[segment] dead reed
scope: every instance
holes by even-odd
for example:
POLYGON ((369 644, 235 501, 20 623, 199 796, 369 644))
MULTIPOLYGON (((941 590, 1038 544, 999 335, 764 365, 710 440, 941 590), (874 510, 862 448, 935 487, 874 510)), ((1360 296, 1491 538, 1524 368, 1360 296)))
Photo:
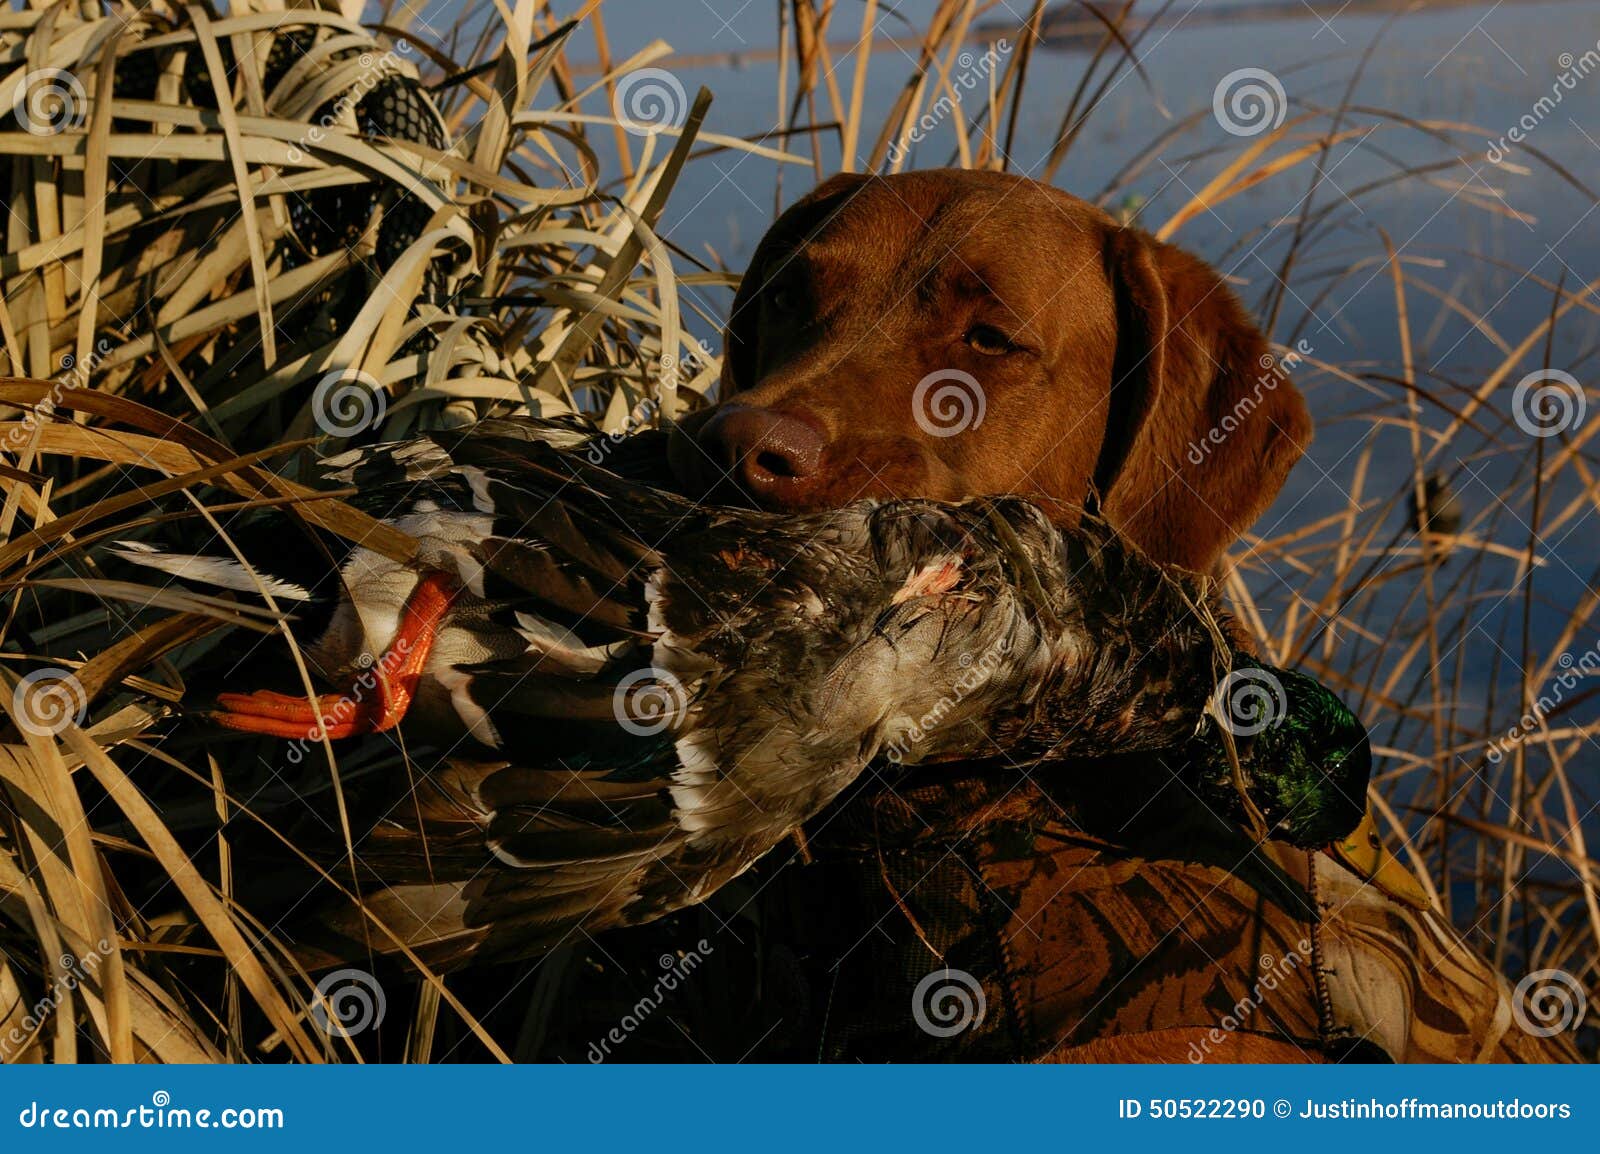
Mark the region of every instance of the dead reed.
MULTIPOLYGON (((315 981, 234 895, 237 861, 217 819, 254 821, 253 777, 176 727, 195 668, 240 629, 294 642, 277 615, 168 588, 159 595, 106 578, 94 546, 196 522, 223 539, 242 510, 277 502, 324 529, 402 555, 412 543, 344 501, 303 487, 305 460, 353 435, 390 437, 503 412, 582 413, 615 432, 700 404, 717 380, 720 310, 737 275, 673 247, 658 231, 683 168, 728 149, 824 176, 841 153, 867 168, 1007 165, 1037 48, 1026 27, 981 91, 950 98, 973 30, 1006 14, 988 0, 942 0, 907 57, 874 51, 880 4, 798 0, 779 7, 781 124, 758 142, 708 132, 708 95, 681 92, 676 126, 633 132, 618 88, 642 69, 674 64, 667 44, 613 60, 600 2, 570 25, 533 0, 468 13, 446 35, 412 26, 398 7, 362 24, 345 4, 234 0, 226 17, 168 4, 27 4, 0 14, 4 84, 52 87, 0 131, 0 189, 9 209, 0 268, 0 334, 9 382, 0 385, 1 706, 12 720, 0 752, 0 1057, 7 1061, 360 1059, 360 1047, 314 1029, 315 981), (441 113, 434 144, 371 133, 352 98, 388 76, 425 88, 441 113), (873 68, 905 76, 888 110, 869 108, 865 81, 873 68), (916 144, 918 121, 938 104, 951 150, 916 144), (568 54, 580 40, 599 67, 577 70, 568 54), (290 63, 272 54, 293 33, 290 63)), ((1477 253, 1411 253, 1376 238, 1349 246, 1349 205, 1396 184, 1433 189, 1508 219, 1517 214, 1470 169, 1479 128, 1351 104, 1329 107, 1298 106, 1277 129, 1215 148, 1192 143, 1210 110, 1173 121, 1097 194, 1108 208, 1143 188, 1161 158, 1204 160, 1215 175, 1152 231, 1181 242, 1196 218, 1269 181, 1292 186, 1296 209, 1248 239, 1272 271, 1243 286, 1285 352, 1295 349, 1320 301, 1375 277, 1391 289, 1397 363, 1345 363, 1314 350, 1294 371, 1322 424, 1352 446, 1322 479, 1339 500, 1272 511, 1240 549, 1229 593, 1276 663, 1301 663, 1356 702, 1383 754, 1373 797, 1385 836, 1474 942, 1513 972, 1566 969, 1600 1002, 1600 867, 1585 841, 1599 790, 1593 679, 1600 657, 1595 595, 1550 603, 1565 538, 1600 503, 1589 421, 1545 438, 1524 431, 1512 395, 1526 375, 1550 369, 1556 331, 1600 316, 1596 287, 1512 270, 1549 298, 1541 324, 1507 333, 1461 295, 1458 279, 1492 271, 1477 253), (1321 183, 1329 157, 1375 133, 1392 161, 1387 178, 1335 194, 1321 183), (1428 366, 1446 322, 1472 325, 1498 353, 1468 379, 1428 366), (1464 154, 1423 164, 1399 160, 1412 140, 1464 154)), ((1102 28, 1036 177, 1055 176, 1112 84, 1133 73, 1147 24, 1084 6, 1102 28)), ((426 1061, 443 1024, 485 1056, 514 1057, 516 1036, 478 1021, 442 977, 424 972, 405 1056, 426 1061)), ((335 804, 344 772, 328 749, 326 771, 335 804)), ((1591 199, 1579 178, 1528 150, 1591 199)))

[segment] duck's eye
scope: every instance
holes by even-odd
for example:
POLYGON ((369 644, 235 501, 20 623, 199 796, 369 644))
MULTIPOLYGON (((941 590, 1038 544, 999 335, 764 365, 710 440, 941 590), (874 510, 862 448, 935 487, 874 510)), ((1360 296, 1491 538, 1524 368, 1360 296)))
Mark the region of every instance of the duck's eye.
POLYGON ((1007 334, 994 326, 981 324, 970 328, 963 339, 973 349, 981 354, 991 356, 999 356, 1013 351, 1016 346, 1007 334))

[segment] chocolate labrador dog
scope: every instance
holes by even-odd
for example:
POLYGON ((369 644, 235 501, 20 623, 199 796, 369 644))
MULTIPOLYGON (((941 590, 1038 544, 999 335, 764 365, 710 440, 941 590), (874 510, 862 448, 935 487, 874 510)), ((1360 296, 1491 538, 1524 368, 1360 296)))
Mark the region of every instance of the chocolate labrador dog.
MULTIPOLYGON (((840 174, 783 213, 757 247, 727 323, 720 403, 683 419, 670 439, 671 469, 685 490, 714 499, 796 512, 867 498, 1029 494, 1066 525, 1090 502, 1157 560, 1207 571, 1271 500, 1312 434, 1303 400, 1272 364, 1267 341, 1211 268, 1061 191, 1014 175, 950 169, 881 177, 840 174)), ((1179 1021, 1200 1027, 1208 999, 1221 1011, 1235 999, 1225 979, 1199 997, 1189 956, 1173 958, 1137 940, 1154 920, 1184 921, 1177 893, 1217 883, 1133 868, 1107 873, 1104 842, 1076 840, 1097 822, 1125 841, 1140 834, 1119 809, 1107 817, 1083 782, 1113 782, 1118 801, 1170 795, 1166 771, 1145 765, 1059 772, 1074 784, 1058 799, 1045 772, 1020 772, 1002 760, 994 765, 922 767, 903 780, 868 782, 811 824, 805 862, 775 863, 714 899, 695 931, 667 922, 626 945, 646 960, 690 936, 714 947, 702 1002, 678 1001, 682 1030, 641 1031, 623 1058, 1038 1059, 1111 1035, 1144 1038, 1179 1021), (931 972, 957 972, 984 1011, 972 1030, 925 1030, 912 1005, 931 972), (1142 1011, 1131 1024, 1112 1013, 1124 993, 1166 986, 1160 975, 1179 976, 1181 1014, 1142 1011)), ((629 966, 619 945, 606 945, 569 1004, 602 1007, 559 1033, 546 1053, 579 1058, 583 1039, 650 979, 649 965, 629 966)), ((1287 925, 1298 925, 1309 907, 1292 887, 1254 878, 1242 890, 1270 889, 1287 925)), ((1291 1032, 1314 1037, 1316 997, 1300 989, 1291 1032)), ((1163 806, 1137 808, 1168 845, 1175 836, 1163 806)), ((1259 954, 1247 915, 1228 926, 1253 963, 1259 954)))
POLYGON ((690 490, 786 511, 835 506, 865 496, 951 498, 1000 493, 1031 494, 1065 523, 1090 499, 1102 500, 1107 517, 1156 559, 1203 571, 1267 507, 1311 437, 1311 421, 1295 388, 1272 370, 1268 344, 1226 285, 1207 265, 1052 187, 1017 176, 983 171, 937 170, 882 177, 843 174, 827 181, 782 215, 760 243, 737 295, 727 329, 721 404, 684 421, 672 455, 674 471, 690 490), (1231 432, 1217 445, 1213 434, 1229 416, 1231 432))
MULTIPOLYGON (((1019 767, 998 750, 993 762, 872 773, 807 827, 806 849, 769 857, 702 907, 588 948, 543 1004, 562 1006, 526 1056, 607 1059, 1314 1061, 1359 1056, 1446 1060, 1551 1060, 1501 1020, 1498 976, 1403 890, 1320 853, 1252 843, 1194 803, 1175 770, 1153 756, 1019 767), (643 1020, 638 1007, 658 1005, 660 968, 688 943, 703 967, 662 1012, 643 1020), (619 1041, 617 1017, 638 1027, 619 1041)), ((1155 559, 1205 572, 1271 501, 1312 435, 1306 408, 1235 296, 1208 265, 1062 192, 1013 175, 931 170, 887 177, 835 176, 783 214, 759 245, 732 308, 718 405, 684 419, 671 439, 672 472, 689 491, 780 510, 816 509, 866 497, 1030 494, 1067 525, 1091 502, 1155 559)))

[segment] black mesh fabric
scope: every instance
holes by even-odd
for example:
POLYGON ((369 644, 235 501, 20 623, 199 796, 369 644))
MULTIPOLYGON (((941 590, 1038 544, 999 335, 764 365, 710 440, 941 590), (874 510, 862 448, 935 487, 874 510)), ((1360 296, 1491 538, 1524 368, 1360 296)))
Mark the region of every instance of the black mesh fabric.
MULTIPOLYGON (((297 267, 312 258, 327 255, 356 244, 374 217, 380 220, 369 278, 374 281, 392 266, 424 230, 431 213, 422 201, 390 183, 374 181, 320 190, 289 198, 289 213, 294 245, 285 259, 289 267, 297 267)), ((450 145, 424 86, 409 77, 392 72, 374 82, 352 109, 359 133, 370 139, 418 142, 443 152, 450 145)), ((313 29, 296 29, 276 36, 262 77, 268 93, 318 41, 313 29)), ((363 294, 328 292, 319 302, 330 310, 336 330, 349 325, 364 301, 363 294)), ((449 295, 445 260, 433 260, 425 274, 421 297, 433 304, 443 305, 449 295)), ((335 116, 339 97, 317 108, 311 118, 314 124, 328 121, 335 116)), ((358 54, 355 48, 334 54, 333 61, 347 60, 358 54)))
POLYGON ((1017 898, 984 876, 986 864, 1001 856, 1035 854, 1040 836, 1061 820, 1063 810, 1039 789, 1013 790, 1014 781, 998 774, 929 774, 929 780, 884 788, 866 782, 812 823, 806 862, 796 847, 781 848, 701 910, 687 910, 650 926, 605 936, 568 972, 568 987, 539 1059, 594 1061, 593 1045, 651 987, 656 959, 703 937, 715 946, 704 973, 604 1055, 609 1060, 904 1061, 1024 1061, 1038 1058, 1038 1040, 1029 1036, 1029 1015, 1013 993, 1019 966, 1004 947, 1006 925, 1015 915, 1017 898), (929 975, 949 969, 973 976, 983 994, 982 1018, 944 1038, 924 1029, 912 1011, 919 987, 929 975))

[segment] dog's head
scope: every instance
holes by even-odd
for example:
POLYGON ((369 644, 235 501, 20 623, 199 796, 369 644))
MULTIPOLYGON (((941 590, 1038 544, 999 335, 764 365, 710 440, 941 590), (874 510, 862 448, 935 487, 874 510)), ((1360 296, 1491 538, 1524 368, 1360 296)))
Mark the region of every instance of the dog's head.
POLYGON ((722 499, 787 510, 831 507, 866 496, 943 498, 1009 493, 1036 497, 1061 523, 1072 523, 1091 492, 1100 496, 1107 518, 1159 560, 1204 570, 1265 509, 1310 438, 1310 422, 1298 393, 1272 365, 1267 343, 1229 290, 1208 266, 1051 187, 1001 173, 941 170, 886 177, 843 175, 827 181, 782 215, 759 245, 734 303, 726 335, 722 404, 686 419, 672 445, 673 468, 687 488, 722 499))

